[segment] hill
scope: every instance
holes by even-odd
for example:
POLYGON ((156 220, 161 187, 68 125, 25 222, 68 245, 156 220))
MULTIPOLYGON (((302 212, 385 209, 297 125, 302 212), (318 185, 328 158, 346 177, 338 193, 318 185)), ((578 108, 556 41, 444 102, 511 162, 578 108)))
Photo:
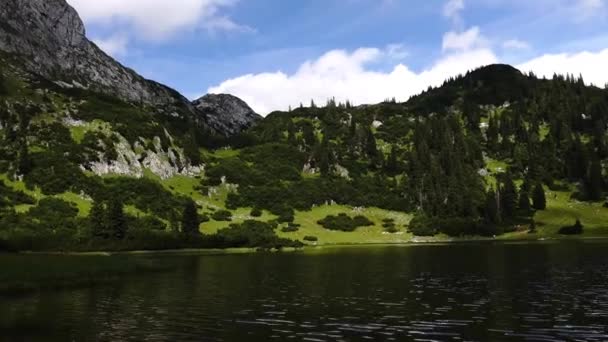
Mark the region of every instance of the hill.
POLYGON ((334 102, 272 113, 263 120, 242 100, 227 94, 207 95, 191 103, 173 90, 140 76, 116 62, 87 40, 79 16, 65 1, 11 0, 0 3, 0 188, 0 249, 23 250, 159 249, 189 247, 277 247, 340 243, 399 243, 421 238, 432 241, 466 237, 536 238, 578 231, 570 229, 579 218, 587 235, 600 236, 608 234, 608 210, 605 204, 607 160, 608 90, 586 85, 582 78, 569 75, 543 79, 505 65, 490 65, 451 79, 402 103, 393 101, 361 106, 334 102))

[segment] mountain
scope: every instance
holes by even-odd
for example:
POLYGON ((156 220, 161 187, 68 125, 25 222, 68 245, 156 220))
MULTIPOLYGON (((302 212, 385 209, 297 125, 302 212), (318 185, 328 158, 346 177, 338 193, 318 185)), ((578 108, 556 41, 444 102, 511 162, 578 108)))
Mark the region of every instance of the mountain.
POLYGON ((245 247, 278 248, 308 244, 368 243, 398 243, 418 241, 418 236, 432 236, 432 241, 448 237, 478 236, 526 239, 576 233, 598 236, 608 235, 608 205, 605 201, 608 189, 608 90, 585 84, 581 77, 555 75, 550 79, 536 77, 506 65, 489 65, 449 79, 401 104, 394 101, 358 106, 329 100, 323 107, 314 106, 274 112, 262 119, 244 101, 227 94, 210 94, 191 102, 170 88, 145 79, 119 64, 86 39, 82 22, 64 0, 4 0, 0 5, 0 250, 47 250, 160 249, 190 247, 245 247))
MULTIPOLYGON (((225 108, 216 107, 217 111, 207 110, 203 113, 197 111, 194 105, 175 90, 153 81, 145 79, 134 71, 123 66, 105 53, 86 37, 84 25, 77 12, 64 0, 5 0, 0 3, 0 49, 13 61, 26 70, 56 83, 64 87, 77 87, 114 96, 128 102, 150 105, 158 112, 188 116, 203 128, 210 128, 220 134, 231 135, 253 124, 260 117, 254 113, 246 111, 231 112, 225 108)), ((239 106, 230 108, 238 110, 239 106)))

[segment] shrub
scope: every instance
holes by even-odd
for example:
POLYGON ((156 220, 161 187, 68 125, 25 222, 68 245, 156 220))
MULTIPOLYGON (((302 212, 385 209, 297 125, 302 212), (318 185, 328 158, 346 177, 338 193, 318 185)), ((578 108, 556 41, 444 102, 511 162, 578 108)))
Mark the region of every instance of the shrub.
POLYGON ((394 219, 384 219, 382 225, 385 231, 389 233, 395 233, 399 231, 399 230, 396 225, 394 219))
POLYGON ((287 226, 282 228, 281 231, 286 233, 293 232, 297 232, 301 226, 302 225, 291 223, 290 222, 287 226))
POLYGON ((431 219, 424 214, 419 213, 413 218, 409 224, 409 231, 416 236, 433 236, 437 234, 437 230, 433 227, 434 225, 431 219))
POLYGON ((226 210, 218 210, 211 215, 212 219, 216 221, 232 221, 232 214, 230 211, 226 210))
POLYGON ((280 223, 290 223, 294 221, 295 217, 295 213, 293 209, 291 208, 286 208, 282 209, 277 220, 280 223))
POLYGON ((306 236, 302 239, 309 242, 317 242, 318 240, 318 238, 314 236, 306 236))
POLYGON ((255 207, 251 210, 250 215, 253 217, 261 217, 263 213, 261 209, 256 207, 255 207))
POLYGON ((331 230, 336 230, 348 232, 351 232, 355 230, 360 227, 368 226, 372 226, 374 223, 364 216, 360 215, 353 218, 344 213, 340 213, 340 214, 336 216, 330 215, 321 220, 316 222, 325 228, 331 230))
POLYGON ((573 226, 567 226, 563 227, 559 230, 559 234, 566 235, 578 235, 583 233, 583 226, 579 219, 578 218, 573 226))

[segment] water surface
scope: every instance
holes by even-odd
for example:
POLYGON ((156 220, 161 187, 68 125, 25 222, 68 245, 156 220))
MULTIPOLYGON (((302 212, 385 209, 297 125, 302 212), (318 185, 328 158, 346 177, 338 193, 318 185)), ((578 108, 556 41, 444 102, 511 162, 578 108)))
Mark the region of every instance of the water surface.
POLYGON ((179 266, 173 271, 125 277, 111 283, 84 289, 55 291, 14 298, 0 298, 0 340, 15 341, 363 341, 608 341, 608 241, 571 242, 519 244, 487 243, 434 246, 341 248, 312 252, 208 256, 161 256, 174 259, 179 266))

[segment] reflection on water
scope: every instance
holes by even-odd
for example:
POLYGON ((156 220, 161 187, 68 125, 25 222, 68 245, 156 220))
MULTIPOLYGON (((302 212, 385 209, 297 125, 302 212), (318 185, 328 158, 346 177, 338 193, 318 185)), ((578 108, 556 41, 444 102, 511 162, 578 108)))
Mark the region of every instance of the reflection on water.
POLYGON ((543 244, 469 244, 441 246, 352 248, 330 250, 319 253, 263 254, 214 256, 178 256, 180 267, 172 272, 126 278, 119 282, 94 288, 48 293, 2 301, 0 308, 0 340, 53 341, 319 341, 608 341, 608 242, 571 242, 543 244))

